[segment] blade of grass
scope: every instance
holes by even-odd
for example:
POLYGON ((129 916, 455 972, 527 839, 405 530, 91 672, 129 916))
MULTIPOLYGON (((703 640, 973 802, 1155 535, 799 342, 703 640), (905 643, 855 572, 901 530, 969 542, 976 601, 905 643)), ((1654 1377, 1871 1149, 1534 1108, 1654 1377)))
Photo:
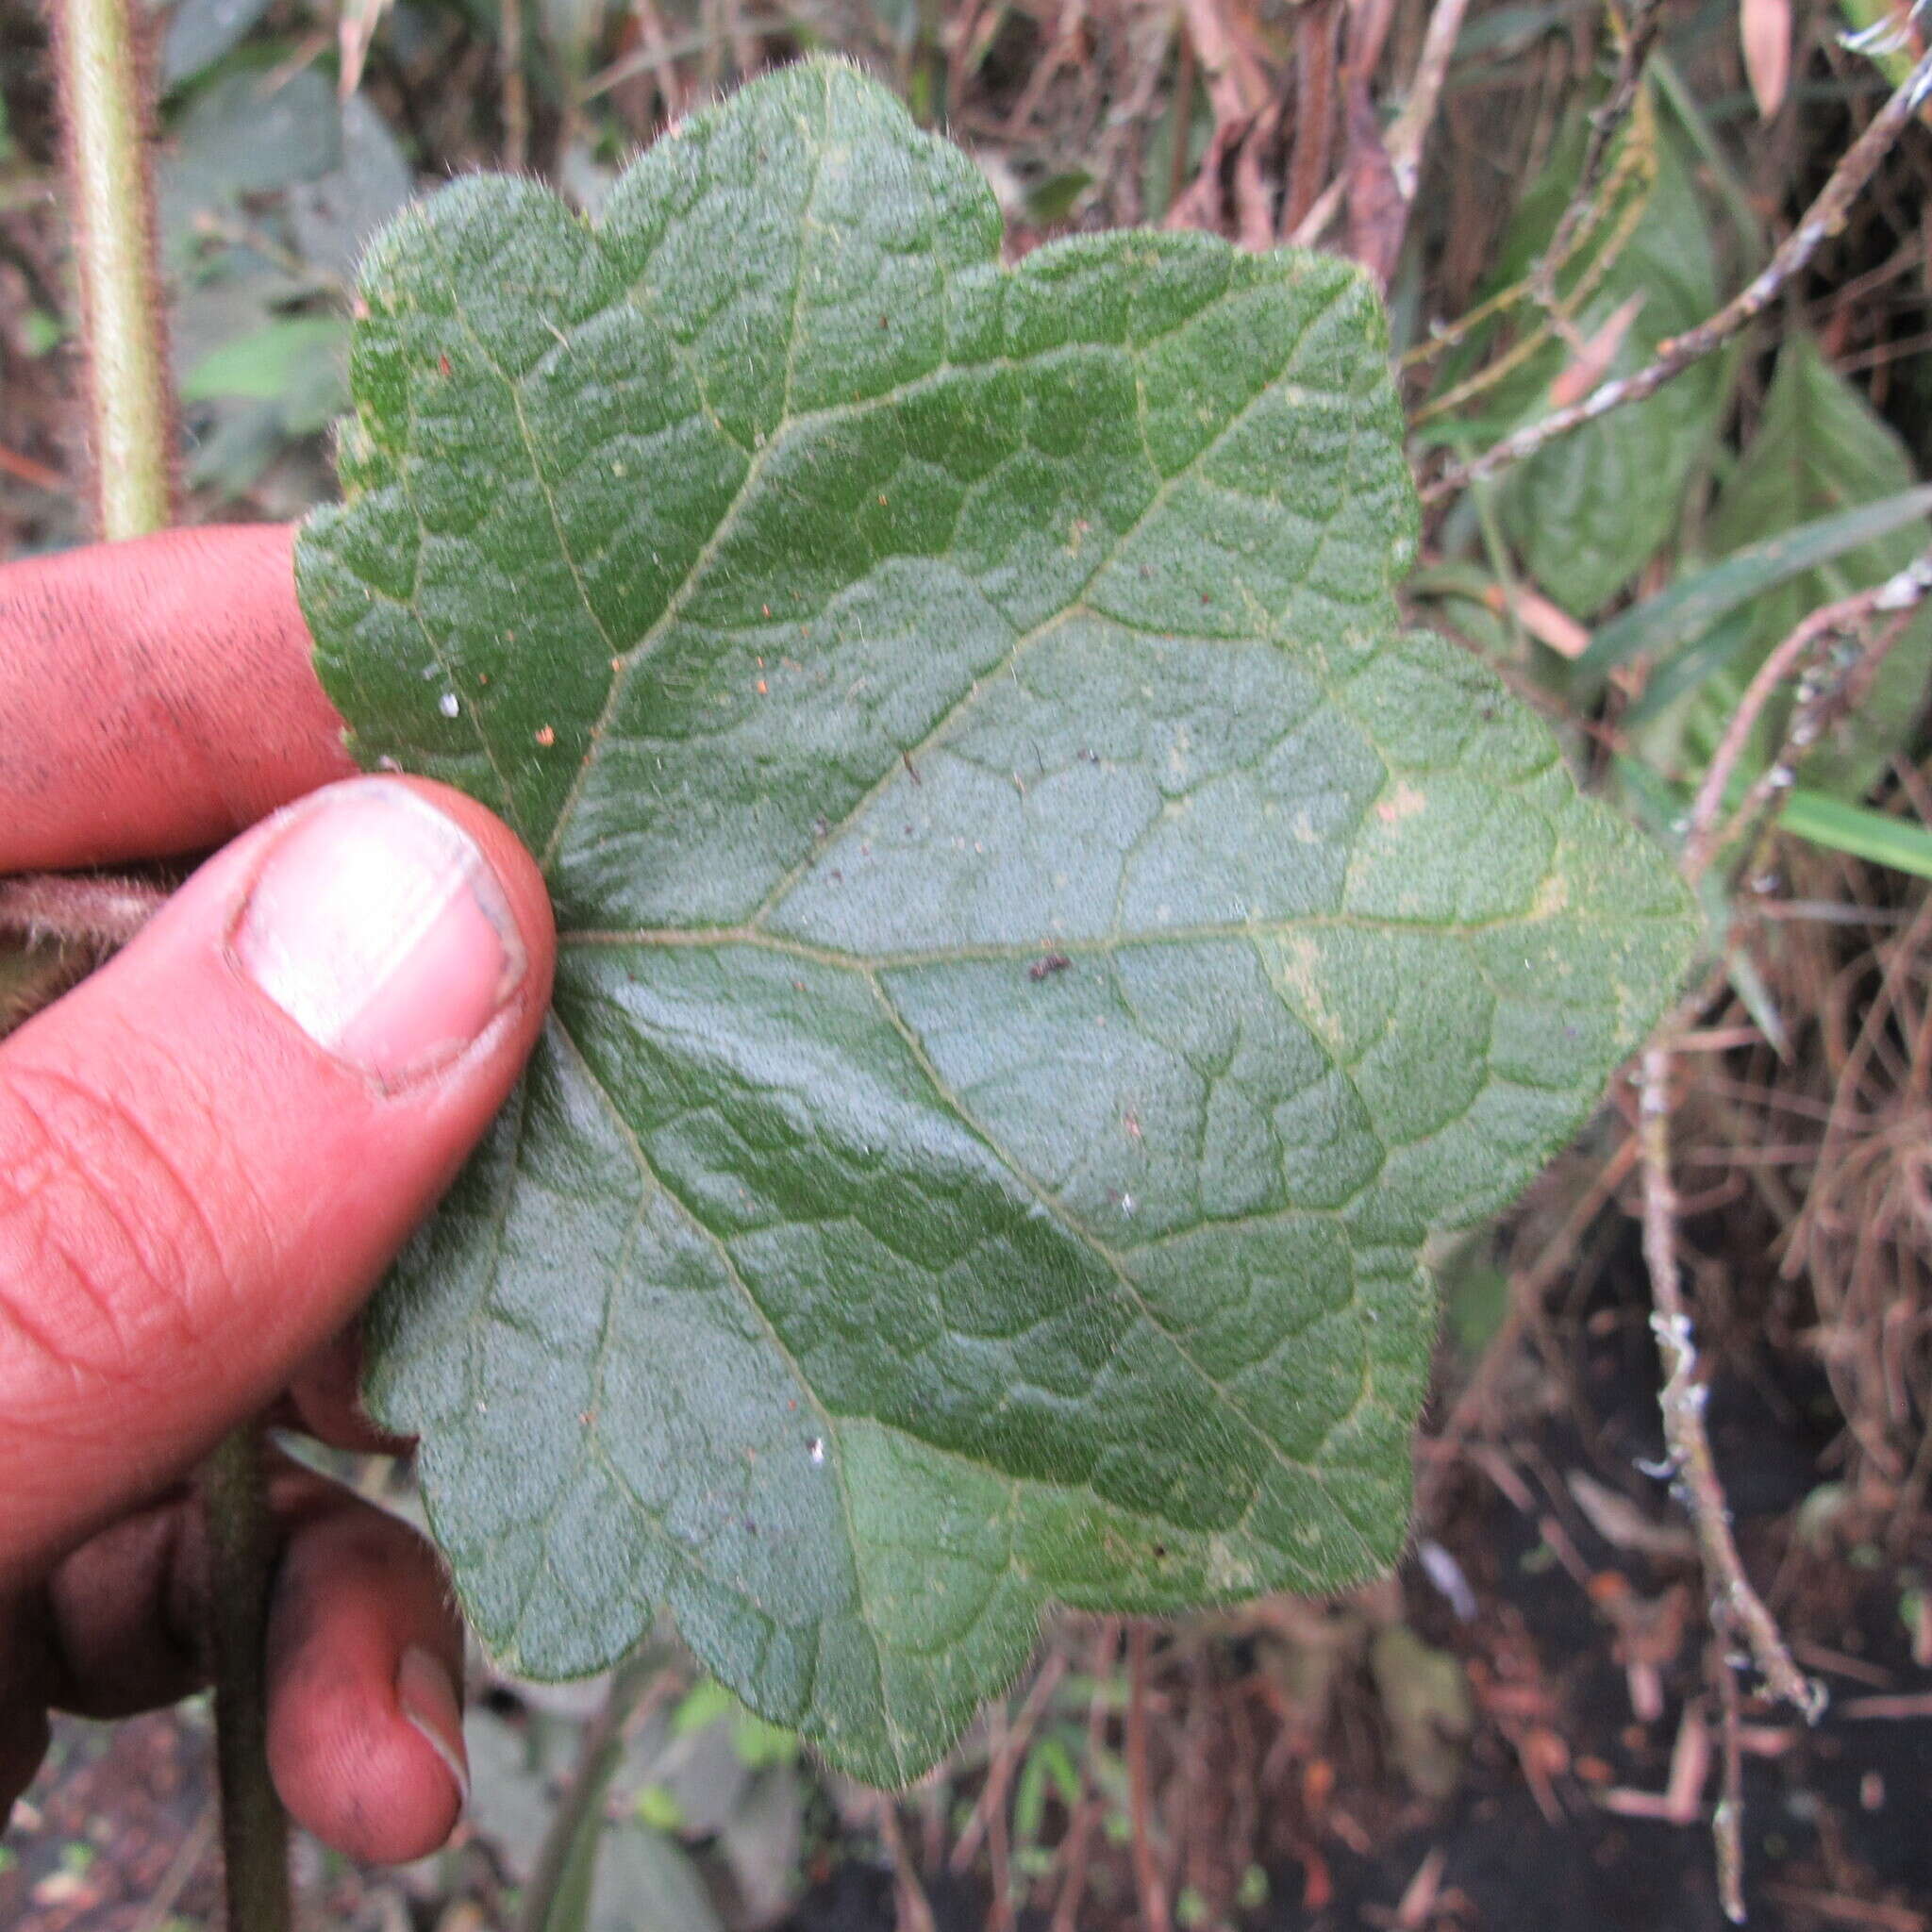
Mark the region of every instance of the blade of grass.
POLYGON ((1932 514, 1932 485, 1924 485, 1807 524, 1733 553, 1716 564, 1685 578, 1598 628, 1591 645, 1577 661, 1579 672, 1600 675, 1638 656, 1660 656, 1698 637, 1747 601, 1847 552, 1932 514))
POLYGON ((1825 793, 1794 787, 1779 818, 1780 828, 1813 843, 1923 878, 1932 878, 1932 829, 1865 808, 1847 804, 1825 793))

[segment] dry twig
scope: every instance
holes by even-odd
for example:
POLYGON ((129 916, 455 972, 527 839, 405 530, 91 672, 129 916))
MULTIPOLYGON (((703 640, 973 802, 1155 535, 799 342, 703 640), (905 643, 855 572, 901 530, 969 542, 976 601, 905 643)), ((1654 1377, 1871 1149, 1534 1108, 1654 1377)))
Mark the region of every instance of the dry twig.
POLYGON ((1604 381, 1583 400, 1517 429, 1471 460, 1450 466, 1424 488, 1424 503, 1437 503, 1533 454, 1554 441, 1615 409, 1644 399, 1731 339, 1774 301, 1789 281, 1805 267, 1824 239, 1836 231, 1906 125, 1932 95, 1932 52, 1925 54, 1840 159, 1824 188, 1764 269, 1721 309, 1694 327, 1659 344, 1657 359, 1641 371, 1604 381))
POLYGON ((1647 1047, 1641 1058, 1638 1127, 1642 1190, 1643 1250, 1652 1283, 1654 1326, 1666 1376, 1660 1398, 1668 1456, 1693 1524, 1713 1599, 1713 1618, 1719 1624, 1742 1640, 1772 1694, 1813 1718, 1823 1709, 1823 1691, 1792 1661, 1774 1620, 1743 1574, 1704 1419, 1707 1389, 1700 1376, 1691 1324, 1683 1296, 1676 1245, 1676 1194, 1672 1177, 1669 1133, 1672 1053, 1668 1045, 1647 1047))
POLYGON ((1558 269, 1567 260, 1586 221, 1590 219, 1614 141, 1636 106, 1644 68, 1657 36, 1662 10, 1662 0, 1636 0, 1624 36, 1617 75, 1605 103, 1594 112, 1576 187, 1546 247, 1532 271, 1531 282, 1538 301, 1553 316, 1563 313, 1555 282, 1558 269))
POLYGON ((1683 858, 1684 872, 1693 882, 1702 876, 1715 853, 1729 841, 1731 826, 1719 830, 1718 814, 1761 715, 1774 692, 1833 638, 1854 634, 1878 617, 1891 619, 1874 646, 1840 667, 1838 675, 1803 690, 1784 750, 1760 777, 1730 823, 1733 827, 1747 824, 1792 781, 1793 760, 1816 742, 1855 680, 1862 684, 1875 665, 1873 660, 1896 642, 1916 606, 1932 591, 1932 548, 1874 587, 1814 609, 1772 651, 1752 679, 1731 717, 1705 775, 1690 811, 1683 858))
POLYGON ((1388 131, 1386 146, 1404 202, 1412 204, 1419 179, 1422 157, 1463 22, 1468 0, 1435 0, 1415 76, 1405 104, 1388 131))
MULTIPOLYGON (((1664 1044, 1647 1047, 1640 1061, 1638 1133, 1642 1198, 1642 1242, 1654 1297, 1652 1324, 1665 1374, 1659 1398, 1668 1460, 1698 1541, 1717 1638, 1720 1677, 1731 1674, 1726 1647, 1734 1641, 1743 1643, 1771 1694, 1815 1721, 1824 1708, 1824 1689, 1796 1667, 1775 1620, 1744 1574, 1705 1422, 1707 1387, 1700 1377, 1692 1326, 1683 1295, 1676 1243, 1677 1200, 1671 1169, 1670 1137, 1672 1050, 1664 1044)), ((1741 1797, 1727 1765, 1724 1797, 1713 1818, 1713 1831, 1725 1909, 1734 1922, 1741 1921, 1741 1797)), ((1734 1700, 1736 1686, 1720 1683, 1720 1696, 1734 1700)))

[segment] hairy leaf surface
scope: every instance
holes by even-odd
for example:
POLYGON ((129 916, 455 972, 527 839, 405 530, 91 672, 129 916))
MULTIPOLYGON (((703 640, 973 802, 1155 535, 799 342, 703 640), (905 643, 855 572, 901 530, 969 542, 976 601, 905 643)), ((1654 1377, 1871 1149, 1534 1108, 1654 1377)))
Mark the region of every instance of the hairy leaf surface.
POLYGON ((915 1776, 1024 1660, 1047 1601, 1139 1611, 1361 1578, 1399 1553, 1433 1312, 1421 1243, 1503 1203, 1575 1125, 1666 997, 1687 943, 1680 892, 1656 852, 1574 789, 1546 731, 1464 655, 1398 629, 1393 593, 1416 528, 1378 304, 1348 264, 1296 252, 1247 258, 1202 236, 1115 234, 1051 245, 1003 270, 995 203, 974 168, 850 69, 814 62, 758 82, 635 163, 592 229, 528 182, 467 180, 400 220, 364 265, 341 508, 310 522, 298 558, 321 670, 362 757, 448 778, 502 812, 542 858, 564 934, 553 1021, 515 1101, 401 1268, 373 1318, 371 1397, 384 1420, 422 1435, 425 1491, 469 1612, 497 1653, 541 1675, 592 1671, 626 1649, 661 1599, 705 1662, 756 1708, 874 1780, 915 1776))

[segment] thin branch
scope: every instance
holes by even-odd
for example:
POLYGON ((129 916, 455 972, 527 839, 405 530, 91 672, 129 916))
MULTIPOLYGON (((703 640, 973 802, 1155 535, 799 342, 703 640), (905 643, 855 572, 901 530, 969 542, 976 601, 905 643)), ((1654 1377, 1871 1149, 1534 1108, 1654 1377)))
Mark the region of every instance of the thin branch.
POLYGON ((1711 1614, 1720 1635, 1741 1640, 1771 1693, 1815 1721, 1824 1706, 1823 1689, 1799 1672, 1773 1616, 1743 1573, 1705 1422, 1707 1390, 1700 1375, 1692 1326, 1683 1295, 1676 1243, 1677 1199, 1671 1170, 1670 1134, 1672 1050, 1654 1044, 1640 1058, 1638 1131, 1642 1191, 1642 1245, 1653 1289, 1652 1325, 1666 1376, 1659 1399, 1667 1454, 1696 1536, 1711 1600, 1711 1614))
POLYGON ((153 196, 145 152, 151 109, 130 0, 58 0, 52 8, 56 65, 68 153, 82 337, 87 348, 99 532, 110 541, 149 534, 174 522, 174 415, 164 343, 164 322, 155 266, 153 196))
POLYGON ((1615 79, 1606 102, 1591 115, 1591 125, 1576 187, 1531 275, 1538 302, 1553 315, 1562 310, 1555 281, 1559 268, 1568 258, 1582 225, 1590 218, 1597 191, 1602 183, 1613 143, 1636 106, 1644 68, 1659 29, 1663 0, 1635 0, 1615 79))
POLYGON ((1932 51, 1928 51, 1842 157, 1823 190, 1763 270, 1720 310, 1684 334, 1659 343, 1657 359, 1643 370, 1605 381, 1581 401, 1514 431, 1478 457, 1447 469, 1422 491, 1424 503, 1434 504, 1536 452, 1556 440, 1616 408, 1645 399, 1687 369, 1724 344, 1774 301, 1789 280, 1805 267, 1824 239, 1836 229, 1919 106, 1932 96, 1932 51))
POLYGON ((1170 1932, 1171 1919, 1167 1896, 1152 1835, 1148 1745, 1149 1669, 1152 1636, 1151 1626, 1141 1619, 1129 1625, 1129 1695, 1125 1729, 1132 1859, 1142 1932, 1170 1932))
POLYGON ((1413 203, 1420 174, 1422 158, 1466 11, 1468 0, 1435 0, 1413 82, 1404 105, 1388 130, 1386 147, 1405 203, 1413 203))
MULTIPOLYGON (((1715 853, 1729 842, 1729 834, 1719 830, 1719 812, 1762 714, 1775 691, 1835 638, 1856 633, 1878 616, 1894 620, 1875 649, 1843 665, 1838 677, 1822 681, 1804 691, 1789 738, 1789 752, 1800 756, 1820 739, 1856 673, 1876 669, 1866 661, 1896 641, 1915 607, 1932 591, 1932 548, 1878 585, 1813 610, 1771 652, 1751 680, 1730 718, 1695 798, 1689 819, 1682 864, 1687 876, 1694 882, 1703 875, 1715 853)), ((1748 822, 1791 782, 1792 764, 1782 754, 1759 779, 1732 823, 1748 822)))
POLYGON ((1721 1637, 1711 1645, 1707 1670, 1716 1678, 1721 1714, 1721 1794, 1711 1820, 1720 1903, 1728 1920, 1736 1925, 1746 1922, 1743 1890, 1743 1797, 1740 1724, 1740 1695, 1735 1673, 1725 1659, 1721 1637))
POLYGON ((283 1932, 291 1923, 287 1817, 268 1769, 266 1755, 267 1695, 264 1633, 275 1552, 262 1457, 264 1438, 246 1424, 225 1436, 200 1471, 201 1503, 209 1539, 208 1674, 215 1686, 215 1736, 227 1924, 253 1932, 283 1932))
POLYGON ((518 1932, 544 1932, 586 1836, 592 1838, 602 1830, 604 1803, 634 1724, 678 1688, 679 1681, 658 1646, 647 1641, 613 1669, 602 1707, 582 1734, 575 1771, 547 1825, 535 1870, 519 1906, 518 1932))

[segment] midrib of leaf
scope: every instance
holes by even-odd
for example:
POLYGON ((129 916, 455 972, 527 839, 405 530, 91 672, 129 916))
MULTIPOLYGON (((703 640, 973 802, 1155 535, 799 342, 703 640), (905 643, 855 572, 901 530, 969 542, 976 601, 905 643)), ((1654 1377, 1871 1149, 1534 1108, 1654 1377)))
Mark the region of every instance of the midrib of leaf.
MULTIPOLYGON (((749 924, 704 926, 571 929, 558 934, 559 946, 700 948, 734 943, 843 970, 867 972, 970 961, 1031 961, 1047 948, 1074 958, 1108 956, 1123 949, 1175 943, 1284 938, 1310 930, 1346 930, 1471 937, 1502 929, 1527 930, 1569 913, 1503 913, 1482 920, 1428 921, 1343 909, 1295 914, 1287 919, 1262 919, 1161 927, 1144 932, 1116 929, 1095 938, 1048 937, 1026 942, 994 941, 951 943, 922 949, 864 953, 821 946, 749 924)), ((1669 913, 1625 915, 1668 922, 1669 913)))
MULTIPOLYGON (((901 748, 902 760, 916 765, 994 678, 1010 673, 1022 655, 1079 613, 1103 624, 1112 620, 1083 604, 1085 593, 1182 483, 1245 421, 1250 411, 1287 377, 1311 330, 1347 291, 1343 283, 1321 306, 1314 308, 1288 349, 1281 366, 1233 412, 1223 428, 1171 475, 1163 478, 1141 511, 1105 547, 1092 568, 1060 609, 1017 635, 1003 656, 952 702, 915 745, 901 748)), ((813 865, 820 850, 846 835, 901 774, 902 768, 889 761, 883 774, 777 882, 745 923, 757 929, 776 911, 794 886, 813 865)), ((1307 567, 1311 571, 1341 504, 1322 523, 1322 533, 1307 567)), ((1142 453, 1157 476, 1160 468, 1147 441, 1143 416, 1139 422, 1142 453)), ((1135 355, 1137 396, 1143 390, 1135 355)), ((1357 431, 1352 424, 1348 447, 1354 453, 1357 431)))
MULTIPOLYGON (((606 1281, 598 1353, 592 1371, 593 1388, 601 1393, 611 1303, 621 1284, 623 1263, 655 1191, 704 1236, 733 1288, 757 1316, 764 1334, 809 1401, 836 1461, 839 1502, 850 1557, 852 1591, 880 1685, 878 1708, 896 1766, 903 1777, 909 1763, 907 1736, 892 1715, 874 1624, 865 1595, 862 1541, 854 1517, 841 1424, 853 1420, 908 1439, 988 1474, 1007 1490, 1008 1517, 1022 1480, 995 1464, 874 1415, 840 1416, 826 1408, 814 1385, 773 1322, 724 1241, 685 1196, 666 1180, 579 1045, 561 1012, 553 1010, 551 1027, 612 1123, 637 1168, 644 1191, 606 1281)), ((933 1065, 923 1044, 871 969, 845 964, 861 973, 878 1006, 943 1105, 1059 1226, 1104 1262, 1141 1319, 1170 1343, 1227 1416, 1240 1424, 1276 1464, 1312 1481, 1329 1505, 1337 1531, 1361 1559, 1373 1562, 1373 1554, 1334 1496, 1319 1457, 1327 1442, 1374 1399, 1374 1363, 1365 1363, 1360 1386, 1346 1410, 1325 1430, 1313 1463, 1288 1455, 1217 1378, 1201 1364, 1184 1338, 1159 1320, 1114 1249, 1054 1198, 962 1101, 933 1065)), ((730 1594, 743 1596, 737 1586, 711 1570, 682 1542, 675 1542, 675 1559, 730 1594)), ((614 1463, 601 1453, 601 1439, 595 1459, 606 1475, 646 1519, 657 1520, 614 1463)), ((1223 1535, 1245 1534, 1262 1496, 1258 1486, 1223 1535)), ((1049 1487, 1083 1489, 1102 1500, 1091 1478, 1049 1487)), ((815 1621, 814 1666, 824 1641, 824 1621, 815 1621)), ((1351 1279, 1350 1307, 1358 1301, 1359 1284, 1351 1279)), ((1008 1574, 1019 1572, 1008 1541, 1008 1574)))
MULTIPOLYGON (((519 436, 580 605, 616 665, 577 769, 541 850, 540 862, 547 876, 558 856, 609 723, 621 707, 636 666, 649 659, 651 647, 678 618, 753 496, 767 466, 784 443, 801 428, 876 412, 952 375, 1000 367, 1025 368, 1029 358, 1000 357, 966 366, 944 361, 917 378, 855 403, 833 405, 792 417, 789 412, 797 342, 797 318, 806 251, 802 249, 788 340, 785 406, 772 431, 753 452, 738 490, 701 550, 649 626, 628 646, 613 638, 589 596, 529 429, 520 390, 524 377, 512 375, 490 354, 469 321, 451 274, 452 316, 491 372, 511 395, 519 436)), ((901 749, 908 759, 922 756, 971 704, 983 685, 1012 667, 1022 654, 1075 616, 1118 622, 1082 603, 1084 593, 1172 495, 1245 421, 1250 411, 1291 374, 1305 342, 1325 314, 1349 293, 1348 284, 1341 283, 1308 312, 1281 362, 1207 443, 1170 475, 1163 477, 1142 509, 1106 545, 1066 606, 1017 636, 1006 654, 953 703, 916 745, 901 749)), ((1145 435, 1141 355, 1166 336, 1191 325, 1235 291, 1224 291, 1181 322, 1132 343, 1141 452, 1157 476, 1160 469, 1145 435)), ((890 762, 879 779, 858 799, 820 844, 843 834, 899 774, 890 762)), ((773 912, 816 858, 815 846, 773 889, 750 919, 754 924, 773 912)), ((508 804, 511 795, 476 707, 462 707, 508 804)), ((1320 521, 1321 532, 1303 575, 1313 569, 1343 502, 1320 521)), ((411 600, 412 616, 446 681, 450 676, 411 600)), ((406 480, 402 490, 421 532, 426 530, 406 480)), ((1352 421, 1347 450, 1353 456, 1360 431, 1352 421)), ((568 355, 568 337, 558 346, 568 355)))

